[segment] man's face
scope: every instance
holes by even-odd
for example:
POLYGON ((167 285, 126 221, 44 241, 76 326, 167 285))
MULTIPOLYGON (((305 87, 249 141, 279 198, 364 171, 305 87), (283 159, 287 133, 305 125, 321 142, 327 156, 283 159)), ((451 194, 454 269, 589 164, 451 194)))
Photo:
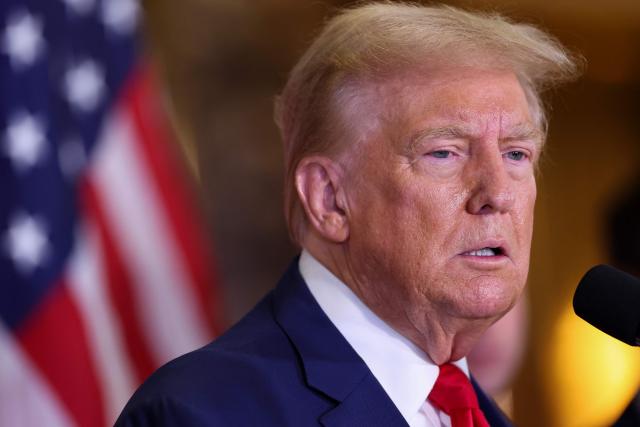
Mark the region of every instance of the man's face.
POLYGON ((346 152, 346 190, 350 232, 347 247, 354 291, 379 315, 402 331, 412 329, 408 334, 427 334, 430 327, 449 328, 468 320, 494 320, 511 308, 522 290, 527 278, 536 192, 534 167, 541 150, 541 135, 531 116, 524 91, 514 73, 503 71, 486 71, 461 68, 406 75, 376 86, 369 85, 372 109, 362 108, 353 114, 363 123, 375 121, 357 148, 346 152))

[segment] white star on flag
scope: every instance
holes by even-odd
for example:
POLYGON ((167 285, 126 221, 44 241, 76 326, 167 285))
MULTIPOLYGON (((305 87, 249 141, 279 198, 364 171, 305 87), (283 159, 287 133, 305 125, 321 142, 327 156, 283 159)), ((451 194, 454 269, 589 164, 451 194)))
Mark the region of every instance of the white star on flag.
POLYGON ((49 251, 49 243, 46 236, 46 229, 43 223, 37 219, 25 213, 20 213, 14 218, 9 226, 8 231, 5 237, 5 247, 9 256, 13 260, 16 267, 22 274, 30 274, 44 261, 49 251))
POLYGON ((74 109, 82 113, 88 113, 94 110, 102 99, 106 89, 104 79, 104 75, 102 70, 95 61, 89 60, 84 60, 69 69, 65 75, 64 84, 64 90, 68 100, 74 109))
POLYGON ((35 61, 44 50, 44 40, 42 34, 42 25, 40 21, 25 11, 13 14, 10 18, 4 33, 2 44, 2 48, 9 56, 11 63, 14 68, 26 67, 34 63, 35 61))
POLYGON ((137 27, 139 11, 139 6, 136 0, 105 0, 102 5, 102 19, 107 28, 116 34, 123 35, 129 34, 134 31, 137 27))
POLYGON ((47 145, 44 126, 40 120, 25 112, 23 112, 13 117, 10 121, 6 132, 5 141, 6 144, 5 151, 17 171, 23 172, 34 166, 39 160, 43 158, 47 145))
POLYGON ((73 12, 80 15, 85 15, 89 13, 94 10, 95 6, 95 0, 62 0, 67 6, 73 12))

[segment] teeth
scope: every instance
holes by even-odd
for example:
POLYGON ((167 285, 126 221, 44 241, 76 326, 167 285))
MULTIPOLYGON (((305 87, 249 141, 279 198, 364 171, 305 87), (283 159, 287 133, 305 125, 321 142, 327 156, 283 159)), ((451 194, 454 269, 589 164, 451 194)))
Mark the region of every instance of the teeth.
POLYGON ((467 253, 468 255, 475 256, 492 256, 496 255, 496 251, 492 248, 483 248, 481 249, 468 252, 467 253))

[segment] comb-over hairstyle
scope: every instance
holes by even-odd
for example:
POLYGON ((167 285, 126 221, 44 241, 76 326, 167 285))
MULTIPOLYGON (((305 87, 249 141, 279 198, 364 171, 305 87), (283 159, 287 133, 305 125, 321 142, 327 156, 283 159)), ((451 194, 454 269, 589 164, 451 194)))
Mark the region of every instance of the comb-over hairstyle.
POLYGON ((328 153, 342 149, 335 145, 343 142, 337 133, 348 125, 339 123, 341 104, 348 102, 340 94, 349 92, 353 82, 381 79, 404 70, 421 67, 460 66, 511 70, 516 74, 527 96, 533 118, 539 126, 542 133, 546 133, 546 115, 539 95, 545 90, 574 78, 578 72, 577 61, 554 37, 531 25, 515 23, 500 15, 465 11, 447 6, 431 6, 394 2, 374 2, 343 10, 329 20, 293 69, 285 86, 275 105, 275 117, 284 144, 285 176, 285 213, 289 231, 294 242, 301 245, 305 222, 305 217, 295 189, 295 170, 304 157, 316 153, 328 153))

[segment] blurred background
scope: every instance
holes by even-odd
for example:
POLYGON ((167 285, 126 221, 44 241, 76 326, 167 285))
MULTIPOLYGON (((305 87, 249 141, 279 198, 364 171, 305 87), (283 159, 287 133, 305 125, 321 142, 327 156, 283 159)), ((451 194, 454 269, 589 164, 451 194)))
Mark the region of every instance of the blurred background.
MULTIPOLYGON (((568 48, 586 57, 587 65, 582 79, 547 96, 552 108, 547 152, 541 166, 532 262, 528 291, 528 321, 518 320, 526 341, 521 364, 513 380, 512 413, 518 426, 603 426, 612 423, 631 399, 640 383, 640 353, 596 331, 571 313, 571 297, 582 274, 594 263, 611 262, 609 213, 638 180, 640 173, 640 4, 637 0, 585 1, 506 1, 448 1, 444 3, 475 9, 499 11, 513 18, 536 24, 556 35, 568 48)), ((198 174, 216 252, 228 321, 238 319, 271 287, 296 251, 289 245, 282 215, 282 164, 278 134, 271 120, 273 97, 284 84, 287 73, 326 17, 337 7, 355 2, 282 0, 242 1, 185 0, 181 2, 147 1, 149 39, 168 83, 183 141, 188 147, 198 174)), ((510 343, 496 343, 492 348, 509 347, 510 343)))
MULTIPOLYGON (((139 280, 151 282, 138 300, 109 288, 120 320, 116 322, 128 349, 138 350, 129 383, 109 385, 119 395, 111 400, 111 409, 97 416, 86 408, 67 408, 76 422, 48 420, 47 425, 108 425, 137 383, 160 363, 205 341, 244 315, 276 282, 297 251, 289 242, 282 211, 283 164, 278 133, 272 118, 274 97, 286 82, 287 74, 328 15, 353 1, 321 0, 146 0, 140 7, 146 54, 157 76, 144 91, 123 89, 166 108, 176 144, 161 155, 151 155, 155 179, 166 185, 159 202, 175 221, 172 232, 189 278, 183 286, 196 296, 178 312, 180 322, 158 309, 156 314, 179 332, 183 320, 199 331, 176 346, 158 352, 135 345, 127 327, 139 321, 139 313, 161 300, 157 282, 176 276, 157 272, 139 280), (180 213, 194 189, 206 226, 197 229, 197 213, 180 213), (184 159, 196 185, 172 186, 181 168, 170 163, 184 159), (195 320, 184 313, 198 305, 198 297, 205 305, 195 320), (184 190, 184 196, 171 197, 184 190)), ((470 9, 493 11, 540 26, 558 37, 567 47, 587 59, 583 77, 574 83, 546 95, 551 109, 549 139, 541 166, 532 259, 527 294, 512 313, 488 333, 470 358, 472 370, 519 426, 597 427, 611 425, 629 404, 640 386, 640 351, 615 341, 576 318, 571 309, 572 292, 586 269, 595 264, 609 261, 634 274, 640 273, 639 197, 640 175, 640 2, 633 0, 479 1, 443 1, 470 9)), ((61 369, 72 372, 75 360, 60 349, 53 367, 50 348, 35 348, 43 334, 26 321, 28 310, 16 314, 15 305, 4 293, 0 296, 0 425, 36 426, 31 414, 14 410, 19 405, 35 404, 16 391, 15 361, 21 351, 30 354, 32 362, 49 370, 43 375, 54 385, 61 369)), ((130 185, 125 172, 137 166, 128 162, 114 164, 89 182, 124 175, 108 200, 88 203, 94 218, 110 203, 130 207, 126 218, 135 217, 141 225, 154 216, 140 211, 140 195, 123 198, 130 185)), ((87 16, 107 4, 114 22, 132 12, 130 0, 61 0, 71 16, 87 16)), ((25 5, 35 11, 37 1, 10 0, 1 8, 25 5)), ((123 251, 125 255, 159 252, 149 245, 123 251)), ((74 393, 53 387, 63 403, 75 401, 74 393)), ((167 260, 159 256, 141 263, 153 269, 167 260)), ((5 36, 0 57, 0 71, 9 48, 5 36)), ((4 273, 0 268, 0 291, 9 293, 4 273)), ((138 61, 128 49, 122 60, 129 65, 138 61)), ((133 108, 138 128, 142 119, 138 107, 133 108)), ((4 220, 5 204, 0 204, 0 231, 4 220)), ((124 240, 136 227, 120 230, 124 240)), ((171 133, 165 129, 155 133, 162 139, 171 133)), ((125 80, 107 82, 111 90, 125 80)), ((93 161, 99 165, 102 157, 97 153, 93 161)), ((0 173, 11 168, 0 163, 0 173)), ((5 80, 3 97, 9 93, 5 80)), ((147 147, 161 145, 147 141, 147 147)))

